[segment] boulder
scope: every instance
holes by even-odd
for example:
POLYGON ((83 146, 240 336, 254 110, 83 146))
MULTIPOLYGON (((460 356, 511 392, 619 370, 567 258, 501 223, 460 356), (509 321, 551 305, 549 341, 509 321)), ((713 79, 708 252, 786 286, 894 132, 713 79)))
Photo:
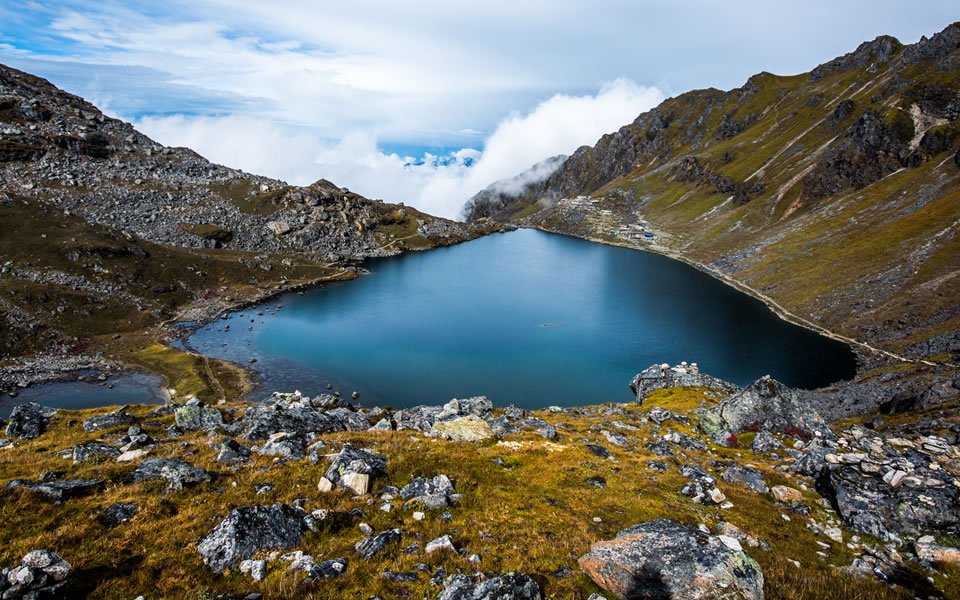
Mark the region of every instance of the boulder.
POLYGON ((746 431, 764 431, 784 433, 790 435, 812 438, 818 433, 822 435, 832 435, 825 422, 809 402, 802 401, 796 392, 768 376, 764 376, 740 391, 724 399, 716 406, 708 410, 701 419, 701 428, 716 439, 726 438, 728 434, 736 434, 746 431))
POLYGON ((224 424, 224 420, 222 415, 219 410, 211 406, 207 406, 195 397, 187 401, 185 405, 176 408, 174 412, 175 419, 177 426, 184 430, 195 430, 210 429, 218 427, 224 424))
POLYGON ((118 449, 100 442, 92 441, 77 445, 71 448, 66 451, 75 463, 83 462, 96 459, 107 459, 114 460, 122 453, 118 449))
POLYGON ((705 533, 695 527, 670 520, 655 520, 620 531, 615 539, 594 543, 590 552, 579 559, 579 565, 594 582, 618 599, 725 600, 762 600, 764 579, 759 565, 739 547, 735 540, 705 533))
POLYGON ((400 496, 412 504, 422 505, 429 509, 439 509, 449 505, 451 497, 456 493, 453 483, 446 475, 441 474, 429 479, 417 477, 399 491, 400 496))
POLYGON ((933 542, 917 541, 914 545, 915 552, 918 558, 930 563, 953 564, 960 564, 960 549, 937 544, 933 542))
POLYGON ((279 432, 270 436, 268 440, 260 447, 256 451, 260 454, 267 456, 272 456, 281 458, 300 459, 305 456, 306 438, 303 434, 284 432, 279 432))
POLYGON ((369 559, 385 550, 387 546, 398 543, 402 540, 402 535, 400 529, 388 529, 374 536, 370 536, 355 544, 355 550, 363 559, 369 559))
POLYGON ((127 522, 134 517, 138 509, 137 504, 118 502, 105 507, 96 513, 96 518, 99 523, 105 527, 110 528, 114 528, 122 524, 127 522))
POLYGON ((721 474, 721 478, 728 483, 734 483, 748 487, 760 493, 765 493, 771 490, 766 483, 761 472, 753 468, 737 465, 731 465, 721 474))
POLYGON ((68 499, 84 496, 102 490, 106 482, 102 479, 78 479, 74 480, 31 481, 21 480, 13 480, 7 483, 7 489, 25 489, 36 493, 48 500, 56 502, 61 502, 68 499))
MULTIPOLYGON (((928 534, 939 535, 960 535, 960 488, 954 485, 911 485, 895 481, 889 476, 887 482, 881 477, 864 474, 856 465, 842 464, 827 464, 816 478, 816 490, 829 500, 846 525, 855 530, 890 542, 901 543, 902 536, 917 537, 928 534)), ((888 473, 897 473, 893 468, 888 473)))
POLYGON ((16 406, 11 413, 5 430, 7 435, 16 439, 32 439, 41 435, 46 429, 49 417, 55 414, 56 410, 44 407, 36 403, 31 402, 16 406))
POLYGON ((236 464, 246 462, 251 455, 251 450, 232 439, 228 438, 220 442, 218 454, 216 458, 216 462, 227 464, 236 464))
POLYGON ((387 457, 356 448, 348 444, 341 451, 333 460, 319 486, 321 491, 328 491, 337 487, 348 488, 360 495, 367 493, 371 480, 376 477, 386 475, 387 457))
POLYGON ((22 557, 20 566, 2 570, 3 575, 0 579, 0 594, 5 599, 42 599, 56 600, 68 598, 70 582, 68 578, 72 567, 56 553, 48 550, 33 550, 22 557))
POLYGON ((520 421, 524 426, 532 428, 540 435, 546 439, 551 440, 557 439, 558 434, 555 428, 544 420, 530 417, 532 418, 521 418, 520 421))
POLYGON ((306 527, 304 519, 306 514, 303 510, 282 504, 239 507, 233 510, 197 545, 197 550, 204 562, 214 574, 219 574, 244 560, 251 559, 257 552, 267 549, 287 549, 298 545, 306 527))
POLYGON ((803 496, 799 490, 785 485, 775 485, 770 490, 772 495, 777 501, 785 503, 795 503, 802 502, 803 496))
POLYGON ((489 424, 480 417, 473 415, 468 415, 448 421, 435 422, 432 427, 433 432, 446 439, 457 442, 471 442, 482 441, 494 438, 495 434, 489 424))
POLYGON ((284 432, 305 435, 312 433, 321 434, 343 431, 347 428, 340 418, 327 412, 337 406, 340 400, 333 396, 321 396, 310 398, 297 393, 287 394, 275 393, 270 399, 249 406, 240 422, 240 426, 247 440, 265 440, 275 433, 284 432))
POLYGON ((136 422, 135 417, 127 412, 128 406, 123 406, 114 411, 102 415, 98 415, 84 421, 83 426, 84 431, 89 432, 94 432, 124 426, 128 426, 136 422))
POLYGON ((720 390, 726 393, 732 393, 740 388, 730 383, 700 372, 696 366, 679 365, 674 367, 666 364, 654 364, 636 375, 630 383, 630 389, 635 394, 637 404, 642 404, 649 393, 659 389, 679 387, 703 387, 720 390))
POLYGON ((168 482, 167 491, 179 490, 191 485, 198 483, 211 481, 211 475, 203 469, 177 459, 155 458, 142 461, 130 476, 130 480, 137 482, 158 479, 162 479, 168 482))
POLYGON ((542 600, 543 596, 538 583, 530 576, 519 573, 508 573, 478 582, 474 578, 464 575, 454 575, 448 578, 438 600, 542 600))

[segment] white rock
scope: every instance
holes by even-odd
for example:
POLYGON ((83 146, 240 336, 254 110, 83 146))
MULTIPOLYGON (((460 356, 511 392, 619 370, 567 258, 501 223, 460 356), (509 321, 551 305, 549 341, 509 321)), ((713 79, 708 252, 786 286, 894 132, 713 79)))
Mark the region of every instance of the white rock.
POLYGON ((725 535, 721 535, 717 537, 723 544, 732 550, 738 551, 742 551, 742 547, 739 541, 732 537, 725 535))
POLYGON ((428 554, 438 551, 444 550, 448 550, 452 552, 456 552, 456 549, 449 535, 445 535, 435 539, 427 543, 425 547, 425 552, 428 554))
POLYGON ((331 492, 334 488, 334 484, 329 480, 325 477, 322 477, 319 482, 317 487, 320 492, 331 492))
POLYGON ((357 495, 364 495, 369 491, 370 479, 370 474, 354 473, 346 473, 341 478, 341 484, 346 488, 353 491, 357 495))

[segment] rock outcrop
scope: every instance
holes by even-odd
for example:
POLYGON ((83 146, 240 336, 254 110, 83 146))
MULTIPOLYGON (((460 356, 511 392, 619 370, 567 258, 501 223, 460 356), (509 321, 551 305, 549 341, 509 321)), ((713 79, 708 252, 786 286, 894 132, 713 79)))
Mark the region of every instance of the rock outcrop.
POLYGON ((637 404, 642 404, 649 393, 659 389, 682 387, 703 387, 719 390, 725 393, 731 393, 740 388, 732 384, 707 374, 701 373, 697 364, 681 364, 672 367, 665 363, 651 366, 637 374, 630 383, 630 388, 636 398, 637 404))
POLYGON ((744 432, 777 432, 809 438, 830 435, 830 430, 814 408, 802 400, 796 392, 766 375, 738 392, 720 401, 718 405, 705 413, 701 419, 701 427, 719 441, 726 441, 732 435, 744 432))

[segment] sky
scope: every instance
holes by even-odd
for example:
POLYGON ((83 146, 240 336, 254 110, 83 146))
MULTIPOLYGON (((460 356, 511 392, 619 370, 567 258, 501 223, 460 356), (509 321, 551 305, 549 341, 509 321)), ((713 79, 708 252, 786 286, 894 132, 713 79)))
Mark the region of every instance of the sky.
POLYGON ((516 175, 540 160, 575 150, 624 125, 668 97, 699 87, 736 88, 754 73, 800 74, 883 33, 910 44, 960 18, 955 1, 807 0, 803 3, 750 0, 484 0, 479 2, 358 0, 339 2, 308 0, 95 0, 0 0, 0 62, 41 76, 95 104, 110 115, 127 120, 162 144, 188 147, 221 164, 303 185, 324 178, 369 197, 406 203, 440 216, 457 217, 466 199, 496 180, 516 175))

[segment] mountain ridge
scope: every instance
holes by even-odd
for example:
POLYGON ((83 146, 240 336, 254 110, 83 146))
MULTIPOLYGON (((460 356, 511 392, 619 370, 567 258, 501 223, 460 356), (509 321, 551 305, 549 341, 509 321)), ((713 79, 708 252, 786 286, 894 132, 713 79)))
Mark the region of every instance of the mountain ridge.
POLYGON ((159 145, 127 123, 107 116, 88 101, 59 89, 43 79, 0 64, 0 216, 5 224, 0 246, 3 263, 0 275, 0 390, 12 391, 31 382, 75 376, 78 368, 131 366, 166 375, 169 386, 190 393, 221 389, 214 371, 243 388, 235 368, 221 362, 211 371, 208 360, 159 344, 177 337, 173 322, 208 320, 223 311, 284 291, 325 281, 356 277, 365 258, 452 244, 501 228, 497 225, 467 225, 427 215, 411 207, 371 200, 322 179, 308 186, 296 186, 211 163, 192 150, 159 145))
MULTIPOLYGON (((960 287, 952 283, 960 269, 957 231, 960 226, 960 120, 960 24, 954 23, 930 38, 909 46, 884 35, 803 74, 785 76, 759 72, 733 91, 695 90, 669 99, 617 131, 602 136, 595 145, 578 148, 550 177, 527 186, 521 193, 477 196, 466 205, 467 220, 483 217, 668 254, 693 264, 772 302, 807 325, 948 372, 960 362, 960 287)), ((877 358, 864 350, 865 373, 877 358)))

